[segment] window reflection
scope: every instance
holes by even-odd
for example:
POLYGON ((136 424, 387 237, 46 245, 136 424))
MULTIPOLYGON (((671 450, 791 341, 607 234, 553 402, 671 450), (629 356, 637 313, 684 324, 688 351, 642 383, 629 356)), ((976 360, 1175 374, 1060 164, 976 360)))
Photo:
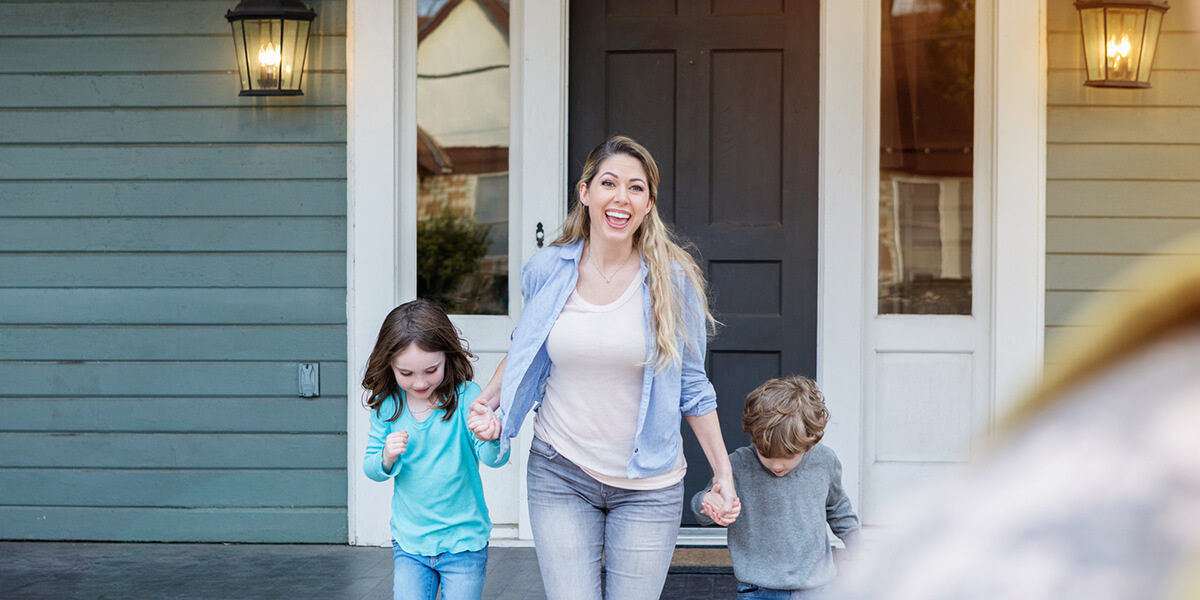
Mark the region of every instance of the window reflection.
POLYGON ((971 314, 972 193, 974 78, 974 8, 971 2, 956 0, 884 0, 882 18, 882 51, 878 306, 879 314, 971 314))
POLYGON ((418 295, 438 302, 450 312, 461 314, 508 314, 508 169, 510 85, 507 0, 418 0, 417 104, 418 222, 417 243, 418 295))

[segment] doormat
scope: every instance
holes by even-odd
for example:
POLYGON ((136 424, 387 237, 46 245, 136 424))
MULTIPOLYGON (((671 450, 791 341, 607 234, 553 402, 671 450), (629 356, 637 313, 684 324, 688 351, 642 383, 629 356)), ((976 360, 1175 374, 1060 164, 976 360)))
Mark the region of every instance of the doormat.
POLYGON ((728 548, 723 546, 718 547, 708 546, 680 546, 675 549, 669 572, 673 574, 722 574, 733 573, 728 548))

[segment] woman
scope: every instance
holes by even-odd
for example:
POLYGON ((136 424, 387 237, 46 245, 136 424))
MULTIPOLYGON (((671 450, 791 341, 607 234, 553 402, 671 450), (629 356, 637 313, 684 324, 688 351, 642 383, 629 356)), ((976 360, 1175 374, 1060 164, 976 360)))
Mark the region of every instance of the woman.
POLYGON ((692 426, 724 495, 727 519, 733 520, 740 510, 715 408, 715 392, 703 369, 707 334, 715 323, 708 309, 702 274, 694 259, 674 241, 655 208, 659 172, 647 149, 627 137, 612 136, 589 154, 577 187, 578 199, 567 219, 560 237, 526 264, 521 274, 525 305, 508 354, 480 398, 504 412, 500 451, 504 453, 530 409, 538 409, 527 475, 531 525, 547 596, 551 599, 600 599, 601 557, 605 560, 607 598, 658 599, 672 556, 682 512, 685 465, 681 449, 680 415, 692 426))

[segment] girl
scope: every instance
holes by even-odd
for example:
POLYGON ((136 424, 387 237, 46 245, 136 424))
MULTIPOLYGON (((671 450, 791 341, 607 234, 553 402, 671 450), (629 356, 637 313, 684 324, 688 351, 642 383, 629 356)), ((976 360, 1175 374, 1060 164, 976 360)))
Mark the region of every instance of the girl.
POLYGON ((478 470, 478 462, 497 468, 507 462, 508 452, 501 453, 498 442, 481 440, 498 437, 500 422, 487 409, 477 406, 478 437, 466 426, 470 406, 481 390, 472 379, 471 353, 464 348, 456 329, 440 306, 425 300, 415 300, 395 308, 384 320, 361 385, 369 392, 370 434, 363 466, 366 476, 377 481, 394 480, 391 526, 394 552, 394 599, 435 599, 440 583, 443 600, 479 600, 482 594, 491 526, 478 470))

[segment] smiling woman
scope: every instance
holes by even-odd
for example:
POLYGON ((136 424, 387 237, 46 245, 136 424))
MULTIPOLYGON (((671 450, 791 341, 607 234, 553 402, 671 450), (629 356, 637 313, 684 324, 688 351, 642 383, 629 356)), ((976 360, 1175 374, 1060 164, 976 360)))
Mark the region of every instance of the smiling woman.
POLYGON ((655 209, 660 172, 646 148, 624 136, 613 136, 591 151, 576 187, 578 195, 558 239, 527 262, 521 273, 525 306, 506 359, 477 402, 492 408, 502 406, 505 417, 498 439, 504 452, 530 410, 538 408, 527 472, 530 521, 547 597, 598 600, 601 596, 601 551, 606 562, 606 593, 608 598, 647 599, 660 597, 679 529, 686 469, 680 431, 681 416, 687 420, 705 452, 722 495, 723 514, 731 522, 740 508, 716 412, 716 394, 704 371, 705 344, 713 323, 697 262, 675 240, 655 209))

